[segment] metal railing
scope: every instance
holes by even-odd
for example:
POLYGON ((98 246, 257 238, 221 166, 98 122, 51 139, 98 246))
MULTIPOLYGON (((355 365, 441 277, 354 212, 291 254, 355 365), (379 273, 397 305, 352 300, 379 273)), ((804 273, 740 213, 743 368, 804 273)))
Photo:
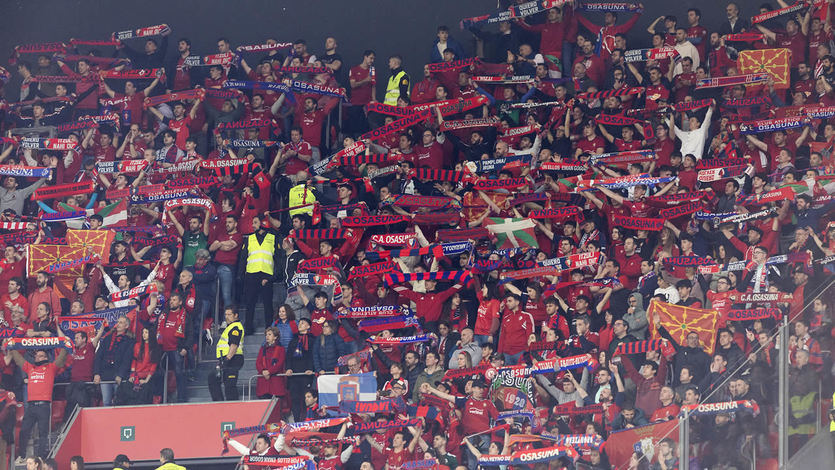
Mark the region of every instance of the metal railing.
MULTIPOLYGON (((284 377, 301 376, 307 376, 316 377, 322 375, 332 375, 337 373, 329 370, 317 373, 311 374, 307 374, 304 372, 300 372, 289 374, 284 373, 276 374, 272 374, 269 376, 270 378, 280 376, 284 377)), ((264 376, 261 374, 255 374, 248 379, 247 383, 247 387, 246 394, 242 393, 241 396, 244 396, 246 401, 252 400, 252 386, 256 379, 264 376)))
MULTIPOLYGON (((780 340, 779 348, 778 385, 779 389, 778 400, 775 417, 779 419, 778 424, 778 454, 777 458, 780 469, 787 469, 789 457, 788 439, 789 385, 788 375, 789 361, 789 350, 788 339, 791 333, 789 329, 789 311, 783 317, 782 322, 769 337, 768 342, 763 345, 757 344, 751 353, 756 354, 780 340)), ((689 413, 685 410, 679 418, 679 424, 673 430, 658 439, 667 437, 676 430, 679 432, 679 469, 684 470, 690 470, 690 442, 689 413)), ((730 381, 738 379, 742 371, 750 365, 746 355, 738 364, 728 366, 734 368, 732 372, 726 375, 722 381, 715 385, 711 393, 701 397, 699 404, 704 404, 718 392, 726 387, 730 381)), ((835 276, 826 283, 819 286, 810 299, 794 318, 799 318, 813 305, 815 300, 819 298, 835 284, 835 276)), ((821 394, 815 402, 817 427, 819 427, 821 419, 820 410, 821 394)), ((757 465, 756 446, 754 446, 753 467, 757 465)), ((820 391, 821 384, 818 376, 818 387, 820 391)), ((655 456, 645 456, 645 458, 651 459, 655 456)), ((767 412, 764 408, 761 412, 767 412)))

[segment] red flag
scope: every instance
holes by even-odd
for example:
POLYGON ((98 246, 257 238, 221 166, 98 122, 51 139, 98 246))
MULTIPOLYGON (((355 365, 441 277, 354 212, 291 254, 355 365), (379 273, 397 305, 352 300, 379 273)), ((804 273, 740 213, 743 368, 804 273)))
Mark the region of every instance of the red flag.
POLYGON ((651 463, 657 460, 659 442, 666 437, 678 442, 678 420, 673 420, 627 429, 611 433, 605 444, 605 449, 614 468, 627 468, 632 454, 638 448, 651 463))
POLYGON ((713 353, 717 332, 718 311, 681 306, 652 300, 647 311, 647 317, 649 321, 649 327, 653 339, 661 339, 654 321, 654 314, 658 314, 660 323, 670 334, 675 341, 682 345, 686 344, 686 337, 691 331, 698 334, 701 346, 709 355, 713 353))
POLYGON ((789 76, 790 58, 790 53, 789 49, 763 49, 757 50, 753 49, 740 52, 738 58, 738 74, 767 73, 774 80, 774 89, 781 90, 788 89, 790 86, 789 76))

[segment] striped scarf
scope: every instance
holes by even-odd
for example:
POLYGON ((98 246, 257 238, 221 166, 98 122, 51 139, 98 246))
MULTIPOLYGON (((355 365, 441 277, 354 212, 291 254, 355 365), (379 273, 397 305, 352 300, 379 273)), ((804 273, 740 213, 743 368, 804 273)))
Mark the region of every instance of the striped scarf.
POLYGON ((586 92, 577 94, 576 98, 590 101, 592 100, 616 96, 636 95, 645 92, 645 87, 624 87, 614 90, 606 90, 594 92, 586 92))
POLYGON ((405 273, 399 272, 389 273, 383 276, 383 284, 387 287, 397 284, 407 282, 428 280, 441 281, 448 281, 464 285, 468 284, 471 278, 471 273, 468 271, 437 271, 435 272, 405 273))
POLYGON ((341 229, 298 229, 291 232, 293 238, 302 239, 326 239, 333 240, 345 238, 345 230, 341 229))
POLYGON ((427 168, 417 168, 411 170, 409 177, 428 180, 437 181, 462 182, 471 178, 472 176, 464 172, 447 170, 443 170, 427 168))

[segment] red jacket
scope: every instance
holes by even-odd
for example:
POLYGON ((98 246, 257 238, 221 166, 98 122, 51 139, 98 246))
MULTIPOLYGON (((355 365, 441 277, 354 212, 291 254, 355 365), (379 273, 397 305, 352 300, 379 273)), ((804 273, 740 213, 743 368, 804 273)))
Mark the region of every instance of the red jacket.
POLYGON ((152 352, 147 343, 143 346, 141 342, 136 342, 134 346, 133 359, 131 366, 131 375, 137 379, 143 379, 153 374, 156 370, 158 361, 152 358, 152 352), (142 356, 142 359, 136 359, 139 357, 141 349, 144 349, 142 356))
POLYGON ((270 346, 266 344, 260 348, 256 361, 256 370, 259 374, 266 369, 271 374, 271 378, 267 379, 260 375, 257 380, 256 387, 256 395, 260 397, 268 395, 279 396, 283 396, 287 394, 286 383, 286 378, 282 376, 274 376, 285 371, 285 350, 277 341, 274 345, 270 346))

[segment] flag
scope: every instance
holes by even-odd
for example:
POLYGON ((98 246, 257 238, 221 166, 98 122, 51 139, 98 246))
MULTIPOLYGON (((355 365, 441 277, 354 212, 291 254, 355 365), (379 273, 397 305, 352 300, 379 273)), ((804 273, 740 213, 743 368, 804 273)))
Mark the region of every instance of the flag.
POLYGON ((538 243, 534 231, 535 223, 532 219, 526 218, 497 218, 489 217, 484 220, 483 225, 495 238, 495 244, 496 248, 501 249, 525 247, 531 247, 538 248, 538 243))
POLYGON ((105 260, 109 258, 110 252, 110 248, 115 236, 115 232, 108 230, 79 230, 69 229, 67 232, 67 244, 70 246, 78 246, 82 247, 84 253, 90 252, 99 256, 99 258, 105 260))
MULTIPOLYGON (((103 207, 97 210, 91 209, 86 210, 88 218, 94 214, 100 215, 103 219, 103 227, 118 226, 123 226, 127 225, 127 214, 128 204, 126 198, 119 201, 103 207)), ((67 221, 67 227, 73 229, 83 229, 86 221, 80 219, 67 221)), ((73 207, 63 203, 59 203, 60 209, 66 211, 75 210, 73 207)))
POLYGON ((549 78, 553 79, 557 79, 562 77, 562 64, 560 58, 552 53, 547 53, 543 55, 545 62, 546 67, 548 71, 549 78))
MULTIPOLYGON (((40 271, 47 271, 49 266, 58 263, 70 261, 82 258, 86 255, 85 250, 81 246, 61 245, 33 245, 27 245, 27 276, 33 276, 40 271)), ((80 265, 67 269, 61 270, 59 275, 64 278, 72 278, 82 276, 84 265, 80 265)))
POLYGON ((345 401, 375 401, 377 398, 377 383, 373 373, 365 373, 361 374, 329 375, 320 375, 317 380, 317 385, 319 393, 319 405, 327 407, 338 407, 340 402, 345 401))
POLYGON ((679 436, 678 427, 679 420, 671 420, 643 426, 612 432, 606 441, 605 448, 613 468, 627 468, 632 454, 636 450, 643 453, 649 461, 653 462, 657 460, 659 442, 665 438, 669 438, 677 443, 679 436))
POLYGON ((647 312, 647 317, 649 321, 649 327, 653 339, 661 339, 653 318, 655 313, 659 314, 660 325, 664 326, 675 341, 681 345, 686 344, 686 336, 691 332, 697 333, 702 347, 709 355, 713 353, 717 332, 717 322, 720 316, 717 310, 701 309, 670 304, 653 299, 647 312))
POLYGON ((769 77, 773 79, 775 90, 784 90, 790 87, 789 75, 790 57, 790 53, 789 49, 781 48, 783 49, 765 49, 740 51, 738 58, 738 74, 768 73, 769 77))

